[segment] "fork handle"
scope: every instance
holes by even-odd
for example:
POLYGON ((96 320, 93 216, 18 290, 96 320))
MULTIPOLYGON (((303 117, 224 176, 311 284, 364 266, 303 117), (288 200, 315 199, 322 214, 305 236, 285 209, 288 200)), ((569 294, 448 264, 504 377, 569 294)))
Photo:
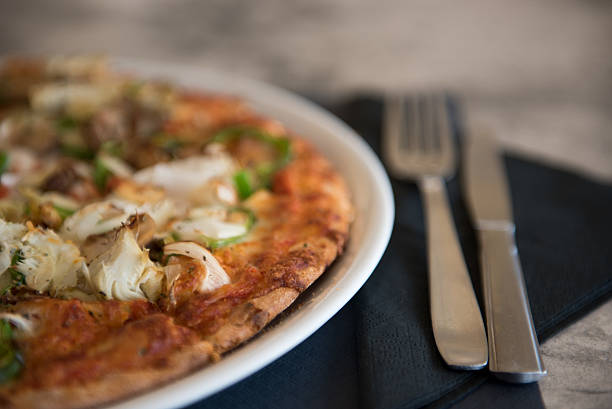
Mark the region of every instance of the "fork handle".
POLYGON ((439 351, 444 360, 450 367, 458 369, 479 369, 485 367, 488 359, 487 342, 483 321, 475 294, 461 250, 451 214, 444 181, 440 176, 426 176, 421 179, 419 184, 424 200, 428 253, 429 275, 430 310, 434 337, 439 351))

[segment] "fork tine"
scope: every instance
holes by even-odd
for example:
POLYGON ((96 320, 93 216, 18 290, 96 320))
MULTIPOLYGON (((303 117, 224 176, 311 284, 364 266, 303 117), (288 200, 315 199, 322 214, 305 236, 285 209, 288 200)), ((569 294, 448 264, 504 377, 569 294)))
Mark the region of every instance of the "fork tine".
POLYGON ((425 94, 422 99, 423 111, 422 109, 423 133, 423 141, 424 151, 427 153, 433 153, 437 152, 436 146, 439 146, 439 139, 437 119, 438 119, 437 112, 435 108, 435 96, 432 94, 425 94))
POLYGON ((398 95, 388 95, 385 100, 384 123, 384 129, 383 148, 385 156, 388 158, 389 164, 392 168, 398 168, 400 160, 398 154, 401 144, 402 133, 405 132, 405 126, 403 116, 403 105, 402 98, 398 95))
POLYGON ((406 97, 399 95, 387 97, 385 107, 383 150, 388 165, 393 174, 403 177, 417 178, 423 175, 448 175, 453 173, 455 164, 454 151, 446 103, 446 96, 441 94, 422 94, 417 96, 413 95, 406 97))
POLYGON ((400 110, 401 108, 400 97, 396 95, 390 95, 386 97, 385 102, 384 121, 385 137, 383 141, 388 149, 398 145, 401 131, 401 114, 400 110))
POLYGON ((447 146, 444 140, 449 140, 450 136, 448 133, 448 112, 446 108, 446 98, 444 94, 437 94, 434 98, 434 106, 432 109, 435 113, 436 117, 437 131, 438 137, 436 140, 436 145, 435 147, 436 151, 441 151, 443 146, 447 146))
POLYGON ((421 137, 422 125, 420 115, 419 99, 418 96, 407 96, 403 98, 403 132, 403 142, 402 146, 409 150, 410 152, 414 152, 420 150, 422 146, 421 137))
POLYGON ((437 99, 436 109, 438 116, 438 120, 439 130, 438 130, 440 145, 440 152, 445 159, 454 162, 454 158, 448 158, 448 156, 452 156, 454 151, 453 146, 454 143, 452 135, 452 131, 450 125, 450 114, 448 108, 446 95, 439 95, 437 99))
POLYGON ((425 94, 418 94, 415 99, 416 112, 417 116, 414 118, 415 126, 418 126, 418 140, 419 144, 418 148, 421 154, 426 153, 427 141, 427 134, 429 133, 428 114, 427 109, 426 98, 425 94))

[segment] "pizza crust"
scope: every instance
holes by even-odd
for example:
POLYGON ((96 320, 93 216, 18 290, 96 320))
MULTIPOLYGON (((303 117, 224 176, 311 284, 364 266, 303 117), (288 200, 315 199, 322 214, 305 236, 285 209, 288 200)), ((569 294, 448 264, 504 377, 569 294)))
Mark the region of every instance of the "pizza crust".
POLYGON ((214 346, 215 350, 220 353, 226 352, 234 348, 257 333, 275 317, 292 303, 296 299, 299 294, 296 290, 289 288, 279 288, 266 295, 247 302, 234 310, 226 323, 214 334, 206 339, 214 346))
POLYGON ((154 386, 158 386, 171 381, 187 373, 219 359, 219 355, 214 350, 213 346, 209 342, 204 341, 184 348, 171 356, 166 366, 162 368, 155 368, 111 374, 97 381, 90 381, 83 385, 79 384, 42 389, 28 388, 22 388, 15 390, 4 390, 0 395, 0 407, 15 409, 28 409, 32 408, 45 409, 67 409, 95 407, 141 393, 154 386))

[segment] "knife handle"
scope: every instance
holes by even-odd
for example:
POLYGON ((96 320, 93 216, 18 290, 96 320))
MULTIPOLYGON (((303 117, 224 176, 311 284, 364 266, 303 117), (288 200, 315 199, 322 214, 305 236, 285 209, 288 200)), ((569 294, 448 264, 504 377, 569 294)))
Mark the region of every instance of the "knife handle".
POLYGON ((441 177, 427 176, 422 179, 419 185, 423 195, 426 220, 429 272, 430 308, 433 331, 437 347, 445 362, 451 367, 457 369, 479 369, 486 366, 488 357, 486 335, 482 317, 474 291, 461 250, 451 214, 444 182, 441 177))
POLYGON ((497 377, 507 382, 522 383, 535 382, 547 374, 539 355, 537 338, 531 314, 524 281, 514 237, 514 225, 507 222, 505 226, 499 225, 492 228, 479 230, 483 287, 489 344, 489 370, 497 377))

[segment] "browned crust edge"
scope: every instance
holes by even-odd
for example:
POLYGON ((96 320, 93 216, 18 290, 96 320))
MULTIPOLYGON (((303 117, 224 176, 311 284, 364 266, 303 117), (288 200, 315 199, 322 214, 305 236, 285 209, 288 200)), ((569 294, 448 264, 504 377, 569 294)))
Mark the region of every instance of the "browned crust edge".
MULTIPOLYGON (((299 295, 303 291, 321 276, 326 269, 334 260, 342 250, 342 245, 333 242, 326 238, 320 238, 316 244, 317 263, 308 265, 296 272, 301 285, 300 291, 293 288, 283 287, 275 289, 265 295, 249 300, 233 311, 227 322, 220 329, 206 339, 214 345, 217 352, 224 353, 236 347, 256 334, 278 315, 292 304, 299 295)), ((298 243, 295 247, 301 247, 302 243, 298 243)), ((312 241, 309 243, 313 248, 312 241)))
POLYGON ((28 409, 32 408, 49 409, 67 409, 91 407, 105 405, 124 398, 133 397, 138 393, 142 393, 152 387, 165 383, 216 360, 218 356, 209 342, 203 341, 185 348, 170 357, 167 365, 162 368, 157 368, 117 373, 97 381, 67 386, 62 386, 37 390, 32 388, 24 389, 0 395, 0 407, 15 409, 28 409))

